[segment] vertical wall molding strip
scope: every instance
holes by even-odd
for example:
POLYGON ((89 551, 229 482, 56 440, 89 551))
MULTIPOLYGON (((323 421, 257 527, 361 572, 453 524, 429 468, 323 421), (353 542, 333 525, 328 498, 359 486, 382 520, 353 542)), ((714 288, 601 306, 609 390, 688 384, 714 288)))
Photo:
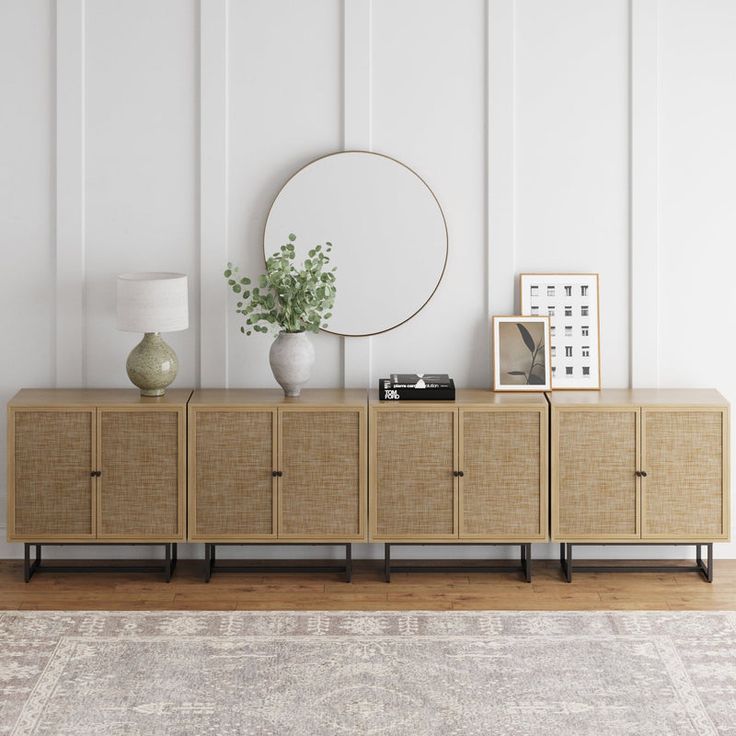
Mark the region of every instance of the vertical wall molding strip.
POLYGON ((229 382, 228 369, 228 294, 222 274, 228 259, 228 202, 229 196, 228 139, 228 38, 229 0, 202 0, 200 14, 200 314, 200 384, 204 387, 227 387, 229 382))
POLYGON ((58 0, 56 11, 56 308, 55 382, 58 387, 74 387, 86 385, 85 337, 85 4, 84 0, 58 0))
POLYGON ((632 0, 631 5, 631 369, 632 387, 657 387, 659 383, 659 203, 658 180, 659 175, 658 126, 659 76, 658 0, 632 0))
POLYGON ((514 301, 515 279, 515 236, 515 58, 515 0, 489 0, 487 11, 487 182, 488 197, 487 206, 487 269, 488 301, 489 317, 495 314, 513 314, 517 310, 514 301))
MULTIPOLYGON (((344 28, 343 51, 344 79, 343 144, 345 150, 372 150, 371 132, 372 112, 371 85, 371 0, 344 0, 343 11, 344 28)), ((371 337, 344 337, 343 342, 343 383, 346 388, 366 388, 372 385, 371 337)))

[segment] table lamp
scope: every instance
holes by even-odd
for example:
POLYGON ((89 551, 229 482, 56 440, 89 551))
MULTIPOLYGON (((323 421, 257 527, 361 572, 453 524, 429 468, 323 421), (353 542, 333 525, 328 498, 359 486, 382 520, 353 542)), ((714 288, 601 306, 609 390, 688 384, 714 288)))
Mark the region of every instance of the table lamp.
POLYGON ((127 359, 126 367, 128 376, 132 383, 141 389, 141 396, 158 397, 165 395, 165 390, 175 379, 178 369, 178 360, 174 351, 161 337, 159 333, 183 330, 188 328, 188 301, 187 276, 179 273, 149 272, 120 274, 117 278, 117 327, 123 331, 144 333, 143 339, 133 349, 127 359))

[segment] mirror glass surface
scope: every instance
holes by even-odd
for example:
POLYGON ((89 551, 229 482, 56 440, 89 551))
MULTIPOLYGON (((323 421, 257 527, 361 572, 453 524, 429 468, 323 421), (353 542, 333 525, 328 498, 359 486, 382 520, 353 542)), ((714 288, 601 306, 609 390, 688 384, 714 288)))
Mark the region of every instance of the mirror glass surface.
POLYGON ((333 243, 332 262, 336 267, 336 299, 332 318, 328 320, 327 332, 349 336, 365 336, 390 330, 411 318, 430 300, 442 277, 447 257, 448 244, 446 223, 438 201, 425 182, 409 168, 392 158, 370 152, 350 151, 325 156, 305 166, 290 178, 276 198, 268 215, 264 237, 264 253, 269 256, 287 242, 289 233, 296 234, 296 263, 298 268, 311 247, 329 241, 333 243))

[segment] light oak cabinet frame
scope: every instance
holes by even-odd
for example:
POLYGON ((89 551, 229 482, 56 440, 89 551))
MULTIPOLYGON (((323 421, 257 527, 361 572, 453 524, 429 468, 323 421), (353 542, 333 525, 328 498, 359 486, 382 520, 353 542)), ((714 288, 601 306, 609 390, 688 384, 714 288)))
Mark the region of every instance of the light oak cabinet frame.
POLYGON ((624 542, 637 543, 709 543, 730 540, 730 440, 729 436, 730 414, 728 403, 714 390, 605 390, 595 395, 581 392, 549 395, 551 406, 551 510, 552 540, 567 543, 624 542), (560 511, 561 507, 559 454, 560 446, 560 418, 569 412, 594 412, 603 413, 620 412, 635 413, 635 435, 636 467, 632 469, 631 483, 635 490, 635 505, 636 529, 632 534, 582 534, 562 533, 560 526, 560 511), (646 418, 649 414, 670 412, 685 413, 708 413, 720 417, 721 446, 720 531, 706 534, 691 534, 653 533, 647 529, 645 507, 648 483, 653 482, 648 470, 646 418))
POLYGON ((189 463, 188 472, 189 485, 188 504, 190 541, 227 544, 276 543, 347 543, 367 541, 367 416, 366 391, 306 389, 299 398, 290 399, 283 396, 283 392, 267 389, 203 389, 195 392, 189 405, 188 450, 189 463), (271 412, 272 419, 272 529, 270 534, 213 534, 197 531, 197 416, 206 412, 271 412), (357 534, 289 534, 282 531, 283 496, 288 479, 278 473, 283 473, 283 415, 294 412, 350 413, 358 415, 358 436, 356 448, 358 463, 357 534))
POLYGON ((397 402, 383 407, 371 407, 369 422, 369 446, 370 450, 369 471, 369 497, 370 541, 387 541, 404 542, 457 541, 459 530, 459 478, 450 474, 458 471, 459 453, 459 421, 457 408, 449 402, 441 404, 397 402), (377 449, 378 445, 377 426, 379 413, 398 410, 402 413, 439 413, 452 415, 452 468, 448 468, 448 483, 452 485, 452 533, 412 534, 398 534, 382 535, 378 530, 379 502, 377 485, 378 469, 377 449))
POLYGON ((40 542, 44 541, 65 542, 88 542, 96 540, 97 498, 97 478, 91 475, 96 468, 97 458, 95 447, 97 439, 97 413, 95 407, 74 407, 54 406, 22 407, 8 406, 7 418, 7 542, 40 542), (89 415, 90 427, 89 487, 90 501, 90 532, 86 534, 45 533, 41 536, 20 533, 16 531, 16 417, 22 413, 41 413, 79 413, 89 415))
POLYGON ((721 532, 703 535, 662 534, 650 531, 647 527, 647 515, 644 511, 648 491, 649 477, 640 478, 641 496, 640 503, 642 518, 642 538, 654 541, 681 541, 696 542, 729 541, 731 537, 730 531, 731 521, 730 478, 730 412, 728 405, 720 408, 682 406, 652 407, 641 407, 642 430, 641 435, 641 446, 642 468, 646 471, 649 466, 647 446, 647 433, 645 429, 647 415, 657 413, 680 413, 684 412, 697 413, 709 412, 720 416, 721 450, 721 532))
POLYGON ((464 512, 464 492, 465 476, 458 477, 458 517, 459 521, 458 536, 461 541, 492 541, 501 543, 544 542, 549 540, 548 527, 548 472, 548 411, 544 406, 533 410, 528 406, 508 406, 493 408, 474 406, 459 407, 458 434, 458 464, 465 466, 464 427, 463 416, 470 412, 525 413, 538 410, 539 416, 539 486, 538 527, 536 532, 520 534, 506 533, 495 535, 472 533, 463 528, 464 512))
POLYGON ((234 534, 207 534, 197 532, 197 444, 196 439, 198 414, 209 411, 220 413, 270 413, 272 425, 271 438, 271 453, 272 471, 278 471, 278 432, 277 409, 268 407, 204 406, 190 407, 188 418, 188 541, 229 542, 238 542, 246 539, 261 542, 277 540, 278 492, 277 487, 278 476, 272 475, 271 486, 271 510, 272 528, 269 534, 250 533, 246 535, 234 534))
POLYGON ((374 391, 372 395, 369 412, 369 499, 370 542, 414 543, 479 543, 516 544, 527 542, 543 542, 548 540, 548 406, 543 394, 498 394, 485 390, 463 390, 457 392, 457 400, 453 402, 395 402, 379 401, 374 391), (446 470, 453 475, 447 478, 453 489, 453 516, 451 533, 414 534, 382 533, 378 528, 379 505, 382 503, 377 485, 378 473, 378 417, 387 412, 416 413, 438 412, 453 414, 453 442, 452 467, 446 470), (464 474, 465 455, 464 416, 475 413, 537 413, 539 418, 538 462, 539 466, 537 530, 527 534, 501 533, 493 534, 468 532, 463 528, 465 488, 466 478, 464 474))
POLYGON ((8 405, 7 457, 8 500, 8 542, 41 543, 88 543, 97 541, 111 544, 142 543, 164 543, 184 541, 186 537, 186 404, 192 391, 181 389, 170 390, 164 399, 142 399, 138 391, 133 389, 87 390, 64 389, 54 390, 26 389, 19 392, 8 405), (101 533, 101 497, 106 474, 98 475, 102 466, 102 416, 106 413, 124 413, 128 412, 160 412, 175 413, 177 417, 177 444, 176 533, 163 535, 136 535, 101 533), (90 520, 90 532, 85 534, 68 534, 60 533, 26 534, 17 530, 16 519, 16 417, 22 413, 84 413, 90 416, 90 460, 89 464, 90 520))

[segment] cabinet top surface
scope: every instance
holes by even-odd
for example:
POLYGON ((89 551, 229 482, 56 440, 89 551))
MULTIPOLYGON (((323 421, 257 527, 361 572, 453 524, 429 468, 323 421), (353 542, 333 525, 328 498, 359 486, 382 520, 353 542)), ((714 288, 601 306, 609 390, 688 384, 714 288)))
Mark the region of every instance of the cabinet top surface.
POLYGON ((688 406, 727 407, 729 402, 717 391, 713 389, 605 389, 600 391, 565 391, 549 392, 548 397, 552 407, 635 406, 688 406))
POLYGON ((268 406, 289 407, 312 406, 365 406, 367 401, 367 391, 363 389, 303 389, 299 397, 286 397, 281 389, 201 389, 195 390, 190 401, 190 406, 200 407, 207 406, 268 406))
POLYGON ((546 407, 547 403, 544 393, 540 392, 527 393, 517 392, 495 392, 485 389, 456 389, 456 401, 435 401, 409 400, 383 401, 378 398, 378 390, 371 390, 369 395, 370 405, 378 407, 390 407, 402 410, 413 406, 418 408, 427 406, 452 408, 458 406, 466 406, 470 405, 487 406, 526 407, 530 406, 537 407, 546 407))
POLYGON ((190 389, 168 389, 163 397, 141 397, 139 389, 21 389, 9 402, 9 407, 60 407, 127 406, 145 407, 164 406, 185 406, 192 392, 190 389))

